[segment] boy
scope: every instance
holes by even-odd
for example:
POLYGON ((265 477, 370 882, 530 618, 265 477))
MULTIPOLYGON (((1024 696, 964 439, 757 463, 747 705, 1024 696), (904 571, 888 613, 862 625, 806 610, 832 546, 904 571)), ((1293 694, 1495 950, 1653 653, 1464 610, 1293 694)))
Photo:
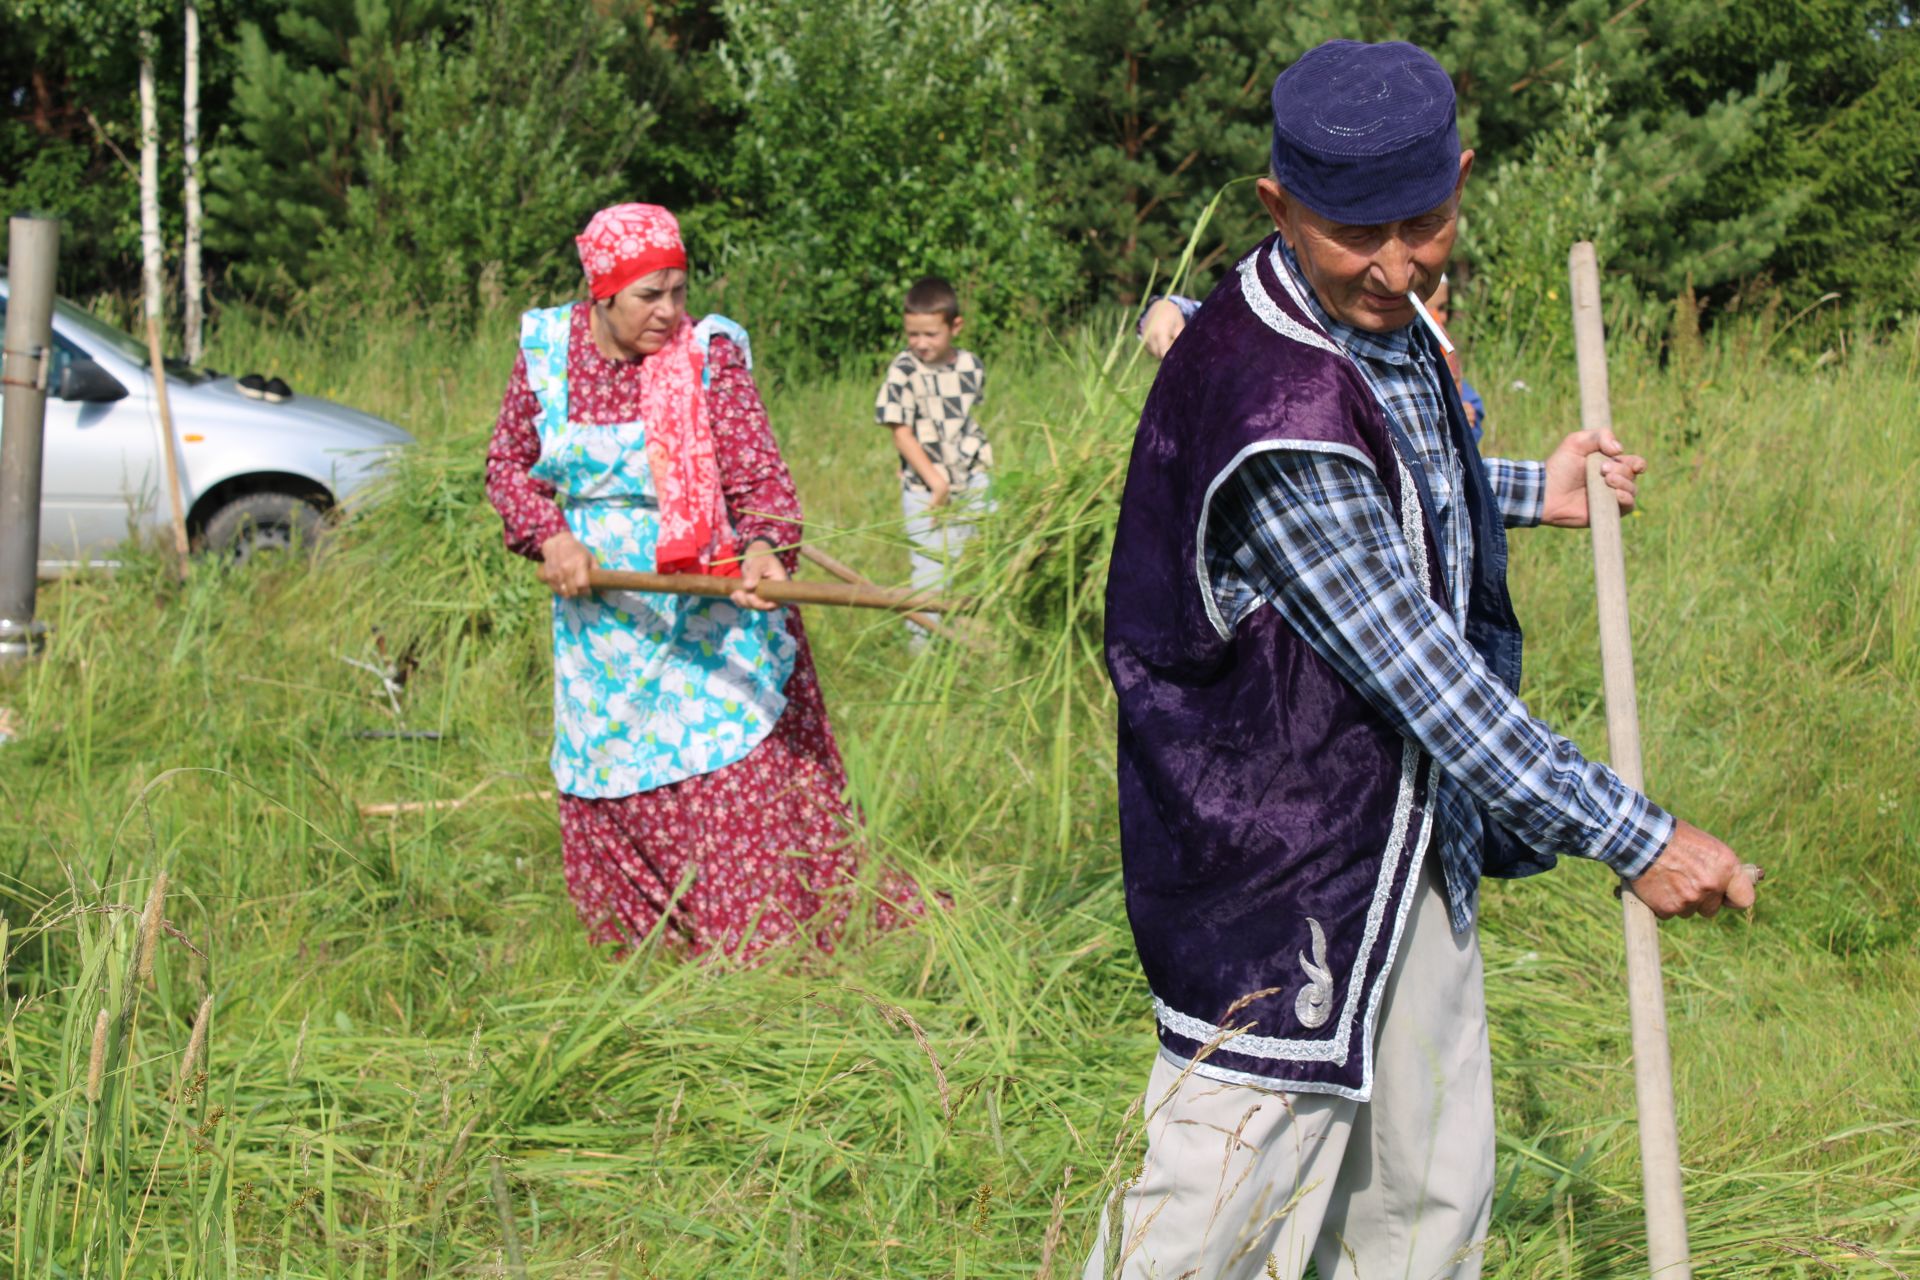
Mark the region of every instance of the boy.
MULTIPOLYGON (((916 282, 905 294, 903 328, 908 349, 892 360, 876 400, 875 421, 890 428, 901 462, 902 506, 912 550, 912 586, 923 591, 945 587, 948 569, 975 531, 973 519, 986 509, 992 449, 973 412, 983 398, 984 370, 976 355, 953 346, 963 324, 955 291, 946 279, 928 276, 916 282), (940 517, 934 512, 949 505, 960 509, 940 517)), ((908 622, 916 647, 925 642, 924 630, 908 622)))

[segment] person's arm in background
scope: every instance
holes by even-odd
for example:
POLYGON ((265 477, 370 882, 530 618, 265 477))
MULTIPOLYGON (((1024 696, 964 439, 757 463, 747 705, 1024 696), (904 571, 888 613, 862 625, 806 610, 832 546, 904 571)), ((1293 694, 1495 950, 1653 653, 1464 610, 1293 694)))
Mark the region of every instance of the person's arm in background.
POLYGON ((889 365, 886 377, 876 398, 875 422, 890 428, 894 447, 905 463, 931 492, 930 508, 938 508, 948 500, 951 484, 944 468, 933 462, 914 433, 915 405, 909 375, 897 360, 889 365))
POLYGON ((929 508, 939 508, 947 503, 951 490, 951 483, 944 469, 933 462, 916 436, 910 423, 892 426, 892 439, 897 452, 931 492, 929 508))
POLYGON ((742 546, 742 587, 731 596, 736 605, 764 610, 775 606, 754 591, 761 580, 786 581, 796 567, 803 530, 801 506, 791 474, 779 451, 764 404, 739 348, 725 337, 715 337, 710 348, 711 383, 706 394, 723 494, 729 515, 742 546))
POLYGON ((1486 423, 1486 412, 1483 399, 1471 383, 1462 378, 1459 383, 1459 390, 1475 443, 1479 442, 1483 437, 1486 423))
POLYGON ((1167 295, 1150 300, 1137 323, 1136 332, 1148 352, 1156 359, 1162 359, 1173 343, 1202 306, 1201 301, 1176 295, 1167 295))
POLYGON ((588 592, 588 575, 594 564, 591 553, 571 532, 556 502, 554 487, 530 474, 541 453, 537 424, 540 404, 528 385, 525 358, 521 352, 516 361, 488 449, 484 483, 489 500, 503 520, 505 545, 512 551, 540 563, 540 580, 562 596, 576 596, 588 592))

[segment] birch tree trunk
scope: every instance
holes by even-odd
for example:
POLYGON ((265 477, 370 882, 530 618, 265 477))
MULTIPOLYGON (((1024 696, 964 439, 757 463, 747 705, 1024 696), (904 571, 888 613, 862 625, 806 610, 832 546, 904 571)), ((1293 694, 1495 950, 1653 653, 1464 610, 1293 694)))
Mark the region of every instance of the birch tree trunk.
POLYGON ((158 323, 163 315, 162 249, 158 188, 159 140, 154 69, 155 37, 151 27, 141 27, 138 38, 139 66, 140 150, 139 193, 145 315, 158 323))
POLYGON ((204 320, 202 309, 203 287, 201 256, 202 233, 198 123, 199 71, 199 24, 197 0, 185 0, 184 11, 183 165, 184 183, 183 322, 185 333, 185 359, 196 364, 202 357, 204 320))

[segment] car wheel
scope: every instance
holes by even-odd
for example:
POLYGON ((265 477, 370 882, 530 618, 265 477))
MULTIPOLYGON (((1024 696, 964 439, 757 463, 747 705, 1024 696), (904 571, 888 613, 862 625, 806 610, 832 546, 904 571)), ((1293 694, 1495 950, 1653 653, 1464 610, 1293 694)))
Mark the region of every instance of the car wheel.
POLYGON ((257 492, 238 497, 217 510, 204 526, 203 545, 216 557, 238 565, 260 554, 289 550, 296 546, 312 548, 323 526, 323 512, 306 499, 282 492, 257 492))

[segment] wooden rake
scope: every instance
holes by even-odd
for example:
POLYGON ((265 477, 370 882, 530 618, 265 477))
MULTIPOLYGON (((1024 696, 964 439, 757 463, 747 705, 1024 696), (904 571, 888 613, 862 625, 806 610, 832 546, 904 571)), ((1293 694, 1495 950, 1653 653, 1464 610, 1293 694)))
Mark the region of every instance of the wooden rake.
MULTIPOLYGON (((920 612, 945 613, 955 611, 957 602, 946 601, 928 592, 886 588, 858 582, 822 583, 790 580, 786 581, 762 581, 756 590, 763 598, 780 603, 828 605, 880 609, 906 613, 920 612)), ((589 583, 594 590, 619 590, 676 594, 710 598, 727 598, 742 585, 739 578, 684 573, 668 574, 595 568, 590 572, 589 583)))

